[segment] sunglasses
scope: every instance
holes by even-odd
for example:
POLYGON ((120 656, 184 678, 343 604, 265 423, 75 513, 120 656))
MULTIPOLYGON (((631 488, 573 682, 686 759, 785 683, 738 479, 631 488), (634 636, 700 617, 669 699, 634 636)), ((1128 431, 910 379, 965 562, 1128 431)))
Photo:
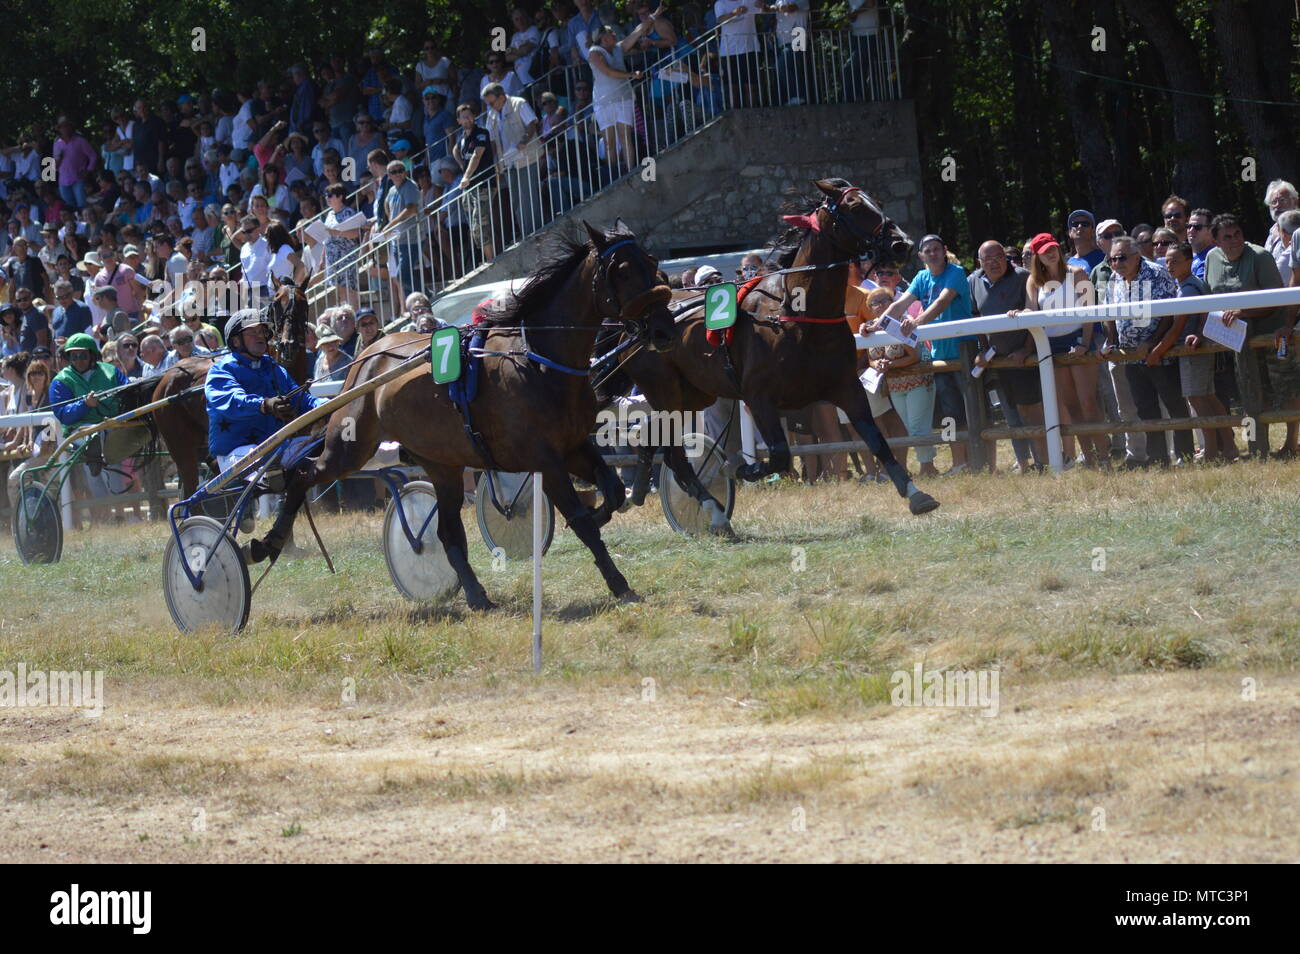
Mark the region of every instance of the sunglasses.
POLYGON ((1186 218, 1186 214, 1180 211, 1169 213, 1165 213, 1163 217, 1165 221, 1172 220, 1180 220, 1186 218))
POLYGON ((1125 233, 1119 231, 1115 231, 1102 234, 1099 238, 1106 240, 1112 240, 1120 236, 1125 233))
POLYGON ((119 350, 134 350, 138 348, 138 345, 133 343, 118 343, 119 350))
POLYGON ((1204 224, 1189 223, 1187 227, 1190 231, 1194 231, 1201 230, 1209 228, 1209 226, 1204 224))
POLYGON ((74 351, 72 352, 68 352, 66 356, 70 362, 77 362, 83 360, 89 360, 91 356, 87 351, 74 351))
POLYGON ((1123 263, 1129 259, 1130 255, 1113 255, 1108 257, 1107 261, 1113 264, 1123 263))
POLYGON ((1080 228, 1091 227, 1092 223, 1082 220, 1070 222, 1069 227, 1071 230, 1080 228))
POLYGON ((1168 247, 1174 244, 1172 241, 1166 240, 1161 240, 1153 243, 1155 248, 1168 247))

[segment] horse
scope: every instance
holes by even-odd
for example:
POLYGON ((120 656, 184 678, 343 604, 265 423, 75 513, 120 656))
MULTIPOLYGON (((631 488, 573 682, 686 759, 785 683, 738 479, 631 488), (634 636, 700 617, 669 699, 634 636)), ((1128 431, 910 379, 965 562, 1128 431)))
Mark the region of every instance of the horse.
MULTIPOLYGON (((198 465, 205 461, 214 473, 219 469, 208 452, 209 423, 202 387, 215 358, 210 355, 192 355, 170 368, 159 377, 148 400, 155 401, 179 395, 192 388, 197 391, 152 412, 154 425, 177 468, 182 500, 191 496, 199 486, 198 465)), ((276 357, 294 380, 301 384, 307 381, 311 372, 306 345, 308 306, 304 290, 286 282, 278 286, 269 306, 268 317, 273 329, 271 347, 276 357), (285 303, 291 292, 293 296, 292 308, 285 303)))
MULTIPOLYGON (((797 243, 781 257, 782 271, 766 277, 752 288, 738 312, 732 342, 713 345, 707 339, 702 306, 677 316, 677 345, 665 354, 635 348, 596 390, 602 400, 617 390, 620 373, 638 386, 655 411, 702 411, 720 398, 743 399, 771 453, 768 461, 730 465, 743 480, 752 481, 790 469, 791 455, 780 414, 826 400, 843 410, 915 514, 927 513, 940 505, 931 496, 917 489, 903 466, 899 464, 874 421, 857 370, 857 349, 844 315, 848 262, 864 257, 901 262, 910 254, 911 241, 865 191, 840 178, 813 181, 822 194, 818 203, 804 214, 784 217, 797 228, 797 243)), ((680 484, 710 513, 710 531, 725 534, 732 532, 723 505, 709 493, 690 466, 683 446, 643 444, 638 450, 639 461, 631 499, 635 505, 644 502, 652 459, 660 449, 680 484)))
MULTIPOLYGON (((410 371, 335 410, 327 424, 322 452, 298 465, 289 475, 283 507, 268 535, 248 544, 247 560, 276 559, 309 488, 337 480, 363 467, 384 439, 400 441, 406 455, 426 471, 436 491, 438 521, 437 534, 472 609, 485 611, 493 606, 468 561, 466 536, 460 514, 464 501, 462 474, 465 467, 510 472, 541 472, 545 493, 592 555, 612 595, 627 602, 639 599, 611 559, 598 531, 625 501, 625 487, 598 452, 592 438, 597 405, 588 377, 596 332, 604 321, 617 322, 656 352, 672 346, 671 290, 656 277, 656 265, 620 218, 610 233, 585 224, 589 242, 561 234, 555 254, 516 294, 488 307, 486 318, 469 331, 482 336, 477 394, 465 418, 453 400, 450 385, 434 383, 428 364, 418 362, 410 371), (582 504, 569 475, 596 485, 604 498, 594 511, 582 504)), ((431 348, 430 334, 402 333, 383 337, 364 350, 347 375, 346 391, 431 348)))

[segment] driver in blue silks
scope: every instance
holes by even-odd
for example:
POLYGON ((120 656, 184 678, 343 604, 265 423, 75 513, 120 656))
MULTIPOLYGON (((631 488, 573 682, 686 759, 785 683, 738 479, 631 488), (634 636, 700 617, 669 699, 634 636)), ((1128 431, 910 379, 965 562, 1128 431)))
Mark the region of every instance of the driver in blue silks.
POLYGON ((204 390, 209 420, 209 450, 223 471, 227 471, 285 423, 322 403, 323 399, 312 396, 306 389, 299 390, 288 372, 267 353, 269 326, 259 309, 244 309, 232 316, 225 326, 225 336, 230 352, 216 360, 207 374, 204 390))

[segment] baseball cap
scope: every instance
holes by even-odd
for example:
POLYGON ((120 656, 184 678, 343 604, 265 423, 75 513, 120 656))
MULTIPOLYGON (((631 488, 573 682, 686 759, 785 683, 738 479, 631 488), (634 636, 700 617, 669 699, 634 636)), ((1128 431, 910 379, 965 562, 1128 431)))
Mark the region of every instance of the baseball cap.
POLYGON ((1067 218, 1067 225, 1071 223, 1078 217, 1085 217, 1091 225, 1096 223, 1095 216, 1088 210, 1079 209, 1071 212, 1067 218))
POLYGON ((1122 224, 1116 219, 1111 218, 1102 221, 1097 227, 1096 230, 1098 234, 1105 234, 1106 231, 1112 227, 1117 227, 1123 230, 1122 224))
POLYGON ((441 90, 432 86, 428 86, 423 89, 422 96, 429 96, 436 95, 446 100, 446 94, 441 90))
POLYGON ((133 255, 139 255, 140 251, 138 247, 133 244, 128 244, 123 247, 121 254, 123 258, 133 255))
POLYGON ((917 243, 916 247, 918 250, 930 241, 937 241, 946 248, 946 244, 938 234, 930 233, 922 237, 922 239, 917 243))
POLYGON ((1036 235, 1030 240, 1030 249, 1036 255, 1040 254, 1049 247, 1059 247, 1059 243, 1057 239, 1049 233, 1044 232, 1036 235))
POLYGON ((394 143, 392 147, 394 151, 399 150, 404 150, 411 151, 411 143, 407 140, 403 139, 394 143))
POLYGON ((699 285, 703 284, 705 280, 714 277, 721 277, 719 270, 712 266, 708 265, 704 265, 697 269, 694 278, 695 284, 699 285))

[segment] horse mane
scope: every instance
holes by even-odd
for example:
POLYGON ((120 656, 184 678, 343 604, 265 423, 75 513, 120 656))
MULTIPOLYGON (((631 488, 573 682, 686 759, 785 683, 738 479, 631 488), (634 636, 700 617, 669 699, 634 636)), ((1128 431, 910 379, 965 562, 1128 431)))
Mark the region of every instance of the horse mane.
MULTIPOLYGON (((791 267, 798 250, 812 229, 790 225, 769 242, 769 261, 774 255, 779 269, 791 267)), ((794 188, 785 191, 786 200, 780 208, 781 215, 808 215, 814 213, 826 200, 825 195, 819 191, 815 193, 802 192, 794 188)), ((832 177, 825 181, 840 189, 850 188, 852 184, 842 178, 832 177)))
POLYGON ((592 251, 591 242, 581 241, 574 233, 561 229, 551 241, 543 257, 545 262, 530 277, 519 291, 485 307, 485 317, 476 327, 482 329, 525 326, 553 304, 557 293, 592 251))

